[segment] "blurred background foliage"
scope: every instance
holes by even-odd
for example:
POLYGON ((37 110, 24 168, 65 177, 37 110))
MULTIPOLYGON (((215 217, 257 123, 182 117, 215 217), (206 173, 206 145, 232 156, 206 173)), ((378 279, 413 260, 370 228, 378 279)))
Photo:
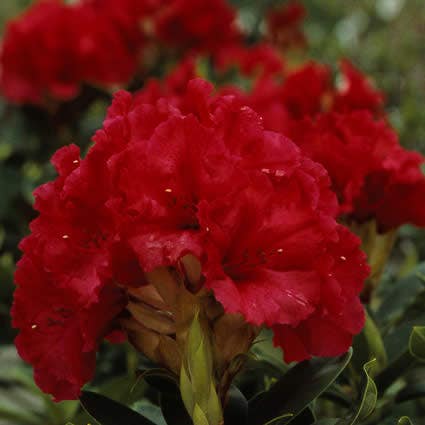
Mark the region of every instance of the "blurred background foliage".
MULTIPOLYGON (((8 105, 0 98, 0 412, 0 425, 38 425, 61 425, 71 418, 78 407, 77 403, 54 404, 34 386, 29 368, 23 367, 10 345, 15 337, 10 324, 9 311, 12 299, 14 264, 19 257, 18 242, 28 231, 28 223, 34 216, 31 206, 33 188, 55 175, 48 161, 53 152, 60 146, 72 142, 86 148, 95 129, 100 128, 109 100, 98 100, 85 110, 73 126, 66 126, 59 120, 33 108, 19 108, 8 105), (22 403, 28 406, 28 410, 22 411, 22 403)), ((303 0, 308 12, 304 28, 309 42, 309 57, 336 66, 340 57, 348 57, 361 69, 372 77, 387 96, 387 108, 391 122, 399 132, 402 145, 425 152, 425 0, 303 0)), ((389 314, 400 314, 393 319, 400 322, 403 315, 414 321, 423 311, 423 279, 418 277, 418 264, 425 259, 425 240, 423 231, 406 225, 401 231, 393 256, 384 276, 380 299, 405 299, 405 305, 388 306, 389 310, 377 309, 378 324, 388 327, 389 314), (411 280, 406 286, 414 292, 414 299, 411 292, 400 295, 393 284, 401 277, 411 280)), ((135 382, 126 380, 135 369, 135 360, 126 348, 105 346, 100 356, 99 375, 94 385, 102 386, 104 394, 128 394, 127 403, 134 395, 130 390, 135 382), (110 390, 123 384, 127 388, 120 392, 110 390), (112 385, 108 380, 112 375, 114 380, 112 385)), ((232 0, 240 11, 240 21, 246 28, 262 30, 261 17, 268 8, 285 2, 280 0, 232 0)), ((0 34, 4 30, 7 20, 16 15, 31 2, 27 0, 0 0, 0 34)), ((73 422, 78 425, 87 423, 87 417, 82 413, 73 422)), ((153 416, 157 414, 155 406, 146 401, 143 412, 150 409, 153 416)), ((261 354, 266 360, 275 355, 269 349, 261 354)), ((155 392, 147 392, 151 400, 155 401, 155 392)), ((144 385, 139 383, 138 390, 145 391, 144 385)))

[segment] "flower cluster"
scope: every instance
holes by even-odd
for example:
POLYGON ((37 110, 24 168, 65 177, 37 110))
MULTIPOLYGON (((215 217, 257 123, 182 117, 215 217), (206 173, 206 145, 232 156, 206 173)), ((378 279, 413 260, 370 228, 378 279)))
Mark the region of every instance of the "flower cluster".
POLYGON ((221 46, 239 42, 241 35, 236 26, 236 15, 234 9, 223 0, 205 2, 201 0, 173 0, 163 4, 158 0, 80 0, 67 5, 60 0, 39 0, 21 16, 9 22, 1 49, 1 91, 13 103, 44 105, 49 101, 65 101, 76 97, 83 84, 112 88, 128 84, 145 64, 155 62, 151 50, 158 49, 158 45, 180 51, 191 50, 212 53, 221 46))
POLYGON ((172 0, 158 10, 154 20, 155 30, 155 34, 157 38, 168 46, 172 46, 206 52, 213 52, 222 46, 237 42, 241 35, 239 30, 236 25, 236 12, 226 0, 203 1, 199 0, 172 0))
POLYGON ((423 157, 418 153, 405 150, 400 145, 396 133, 387 122, 383 108, 384 102, 383 94, 374 88, 367 78, 345 59, 340 66, 340 84, 334 84, 330 67, 313 62, 310 62, 293 71, 286 72, 283 82, 273 76, 257 78, 252 91, 246 93, 235 87, 228 87, 222 92, 235 94, 262 116, 265 128, 287 135, 312 159, 324 165, 329 174, 340 205, 340 213, 347 220, 361 223, 373 219, 377 221, 379 231, 384 232, 406 223, 425 226, 425 178, 421 168, 423 157))
MULTIPOLYGON (((330 188, 330 181, 324 167, 304 156, 296 145, 280 134, 265 130, 259 115, 234 96, 210 96, 211 85, 203 80, 194 79, 184 91, 176 83, 172 96, 161 94, 153 84, 136 96, 123 91, 117 93, 101 130, 94 136, 94 145, 83 160, 76 145, 62 148, 52 158, 59 175, 56 180, 37 188, 35 208, 41 213, 31 224, 32 234, 20 244, 24 253, 16 273, 17 287, 13 309, 14 325, 21 330, 15 342, 22 357, 33 365, 38 385, 58 400, 77 397, 82 385, 92 377, 98 343, 116 328, 135 291, 148 291, 154 270, 180 271, 189 255, 200 263, 200 285, 191 291, 212 293, 230 317, 241 317, 252 326, 267 326, 275 330, 275 342, 282 347, 287 361, 301 360, 314 355, 332 356, 345 352, 364 324, 364 313, 358 296, 368 272, 364 254, 359 249, 359 239, 335 220, 338 209, 337 200, 330 188)), ((156 287, 171 299, 173 282, 163 277, 156 287)), ((166 316, 167 341, 173 342, 172 312, 166 316)), ((146 332, 153 326, 152 315, 141 324, 146 332)))
POLYGON ((292 1, 290 2, 270 11, 267 17, 267 31, 271 42, 282 49, 285 50, 289 48, 300 47, 306 47, 307 41, 302 29, 302 25, 306 15, 306 9, 302 4, 296 1, 292 1))
POLYGON ((36 3, 24 15, 9 23, 4 38, 1 55, 1 85, 4 95, 13 102, 21 103, 44 104, 48 99, 65 100, 75 97, 83 83, 104 86, 126 83, 133 75, 137 67, 138 55, 143 39, 136 16, 131 13, 131 1, 120 2, 119 14, 114 11, 114 2, 95 0, 66 5, 56 0, 47 0, 36 3))

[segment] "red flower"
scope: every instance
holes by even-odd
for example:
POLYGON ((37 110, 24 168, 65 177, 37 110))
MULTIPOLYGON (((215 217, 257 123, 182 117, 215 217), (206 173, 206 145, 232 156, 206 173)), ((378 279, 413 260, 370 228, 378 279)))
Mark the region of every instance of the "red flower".
POLYGON ((329 271, 326 284, 321 287, 321 306, 310 316, 296 325, 277 325, 273 326, 275 345, 282 347, 286 362, 298 361, 315 356, 335 356, 341 354, 351 343, 352 337, 360 332, 364 325, 363 308, 359 300, 355 295, 362 289, 362 282, 365 277, 364 260, 364 254, 358 251, 358 240, 345 228, 341 226, 338 230, 339 237, 327 254, 320 258, 324 265, 329 271))
POLYGON ((95 136, 94 145, 84 159, 80 159, 77 147, 62 148, 52 158, 60 177, 36 190, 36 208, 41 214, 31 225, 32 234, 20 244, 24 253, 16 274, 17 288, 13 310, 14 324, 21 330, 16 342, 22 356, 34 366, 36 380, 42 389, 53 394, 57 400, 77 397, 82 384, 92 377, 94 366, 94 356, 99 342, 115 328, 117 319, 126 306, 126 289, 147 284, 145 274, 160 266, 179 267, 180 259, 187 254, 196 255, 202 266, 204 288, 212 291, 228 313, 241 313, 250 323, 291 330, 302 339, 308 326, 319 326, 341 336, 339 343, 331 348, 333 335, 321 331, 322 339, 307 346, 302 354, 291 353, 286 340, 276 342, 284 344, 288 358, 299 359, 319 352, 326 355, 343 353, 349 347, 352 335, 359 331, 364 318, 357 298, 368 269, 359 247, 359 240, 336 222, 337 203, 324 168, 305 157, 291 141, 278 134, 264 130, 259 116, 233 96, 210 97, 211 86, 203 80, 193 80, 180 98, 174 92, 170 99, 152 94, 134 97, 126 92, 118 92, 102 128, 95 136))
POLYGON ((224 71, 233 66, 238 67, 243 75, 250 76, 258 76, 260 79, 268 76, 282 74, 285 68, 283 59, 275 49, 270 45, 266 43, 260 43, 249 47, 236 44, 224 47, 217 52, 215 65, 219 71, 224 71))
POLYGON ((129 16, 123 13, 111 15, 106 3, 101 5, 94 1, 72 5, 66 5, 55 0, 45 0, 37 3, 19 18, 9 23, 3 42, 1 57, 1 86, 6 97, 13 102, 22 103, 43 104, 47 99, 67 100, 76 96, 83 82, 101 85, 109 85, 127 82, 135 72, 142 38, 137 19, 124 19, 129 16))
POLYGON ((284 5, 277 9, 272 9, 267 16, 267 27, 269 36, 272 42, 283 49, 298 47, 305 47, 307 43, 305 36, 301 27, 306 15, 306 10, 304 6, 296 1, 293 1, 284 5))
POLYGON ((383 95, 373 87, 366 77, 345 60, 341 65, 344 79, 341 88, 332 84, 330 68, 314 62, 309 63, 287 74, 283 82, 271 76, 255 79, 252 91, 246 94, 239 89, 226 87, 221 93, 233 93, 262 116, 265 128, 287 135, 311 158, 325 166, 332 180, 332 186, 338 197, 340 205, 340 214, 358 222, 375 219, 381 233, 405 223, 411 223, 421 226, 425 226, 425 209, 424 196, 425 178, 421 169, 423 158, 419 153, 407 151, 400 146, 396 134, 385 119, 377 119, 383 115, 383 95))
POLYGON ((300 118, 317 114, 323 110, 326 97, 331 93, 330 78, 330 71, 328 67, 314 62, 309 62, 301 68, 294 71, 288 74, 282 87, 282 96, 281 100, 284 104, 293 119, 300 118))
POLYGON ((360 109, 365 109, 374 112, 381 111, 384 104, 384 97, 383 93, 377 90, 368 79, 368 78, 357 69, 347 60, 342 60, 340 64, 342 75, 341 86, 337 88, 335 95, 333 109, 340 111, 350 111, 360 109))
POLYGON ((226 0, 212 0, 208 1, 198 0, 170 0, 167 4, 161 7, 155 19, 155 32, 158 39, 169 45, 186 48, 191 48, 202 51, 213 52, 219 47, 237 40, 240 35, 235 23, 236 15, 235 11, 226 0))
POLYGON ((334 189, 339 197, 341 213, 356 221, 361 222, 374 218, 377 222, 380 231, 385 231, 406 223, 411 223, 421 226, 425 226, 425 178, 420 167, 424 160, 419 153, 407 151, 400 146, 396 134, 384 120, 376 120, 369 111, 357 111, 349 113, 331 113, 321 115, 314 120, 307 119, 293 124, 291 135, 298 145, 313 159, 323 164, 330 174, 334 189))

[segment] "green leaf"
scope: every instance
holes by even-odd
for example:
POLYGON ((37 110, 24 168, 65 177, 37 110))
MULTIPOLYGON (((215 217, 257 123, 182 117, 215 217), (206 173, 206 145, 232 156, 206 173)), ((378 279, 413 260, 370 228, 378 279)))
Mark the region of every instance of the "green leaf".
POLYGON ((97 421, 100 425, 115 425, 119 424, 128 425, 157 425, 140 414, 124 405, 106 397, 96 393, 88 391, 83 391, 80 400, 81 404, 91 417, 97 421))
POLYGON ((182 365, 180 375, 180 388, 183 402, 188 412, 192 415, 195 404, 195 402, 192 390, 192 386, 184 365, 182 365))
POLYGON ((366 383, 360 403, 357 409, 346 419, 340 420, 336 425, 355 425, 360 423, 368 417, 374 410, 376 405, 377 399, 378 394, 376 385, 371 377, 371 371, 376 364, 376 360, 374 359, 364 365, 363 369, 364 371, 366 383))
POLYGON ((413 329, 409 339, 409 351, 412 356, 419 361, 424 362, 425 360, 425 326, 415 326, 413 329))
POLYGON ((300 363, 289 370, 270 390, 260 394, 249 402, 249 425, 261 425, 279 416, 291 413, 294 417, 301 413, 310 403, 327 389, 336 379, 345 368, 350 360, 352 355, 352 348, 345 355, 335 358, 320 358, 314 359, 300 363))
POLYGON ((34 415, 34 413, 30 411, 26 411, 23 405, 20 409, 13 408, 6 406, 0 405, 0 420, 7 420, 10 425, 42 425, 44 421, 42 417, 34 415))
POLYGON ((338 418, 325 418, 327 419, 322 419, 314 423, 313 425, 336 425, 339 420, 338 418))
POLYGON ((147 399, 146 398, 139 401, 132 406, 136 411, 140 413, 145 417, 153 422, 157 425, 167 425, 162 412, 161 408, 147 399))
POLYGON ((421 263, 409 276, 399 280, 393 288, 386 293, 376 314, 379 325, 387 325, 399 321, 407 309, 414 304, 415 300, 425 292, 425 286, 422 277, 425 273, 425 263, 421 263))
POLYGON ((425 382, 419 382, 421 381, 409 384, 396 394, 395 401, 399 403, 420 398, 425 397, 425 382))
POLYGON ((374 373, 378 373, 380 370, 384 369, 387 363, 387 357, 385 347, 380 332, 371 316, 366 311, 366 322, 363 331, 355 337, 353 345, 353 357, 351 363, 355 366, 356 370, 360 371, 363 369, 363 365, 375 357, 376 360, 376 365, 374 373))
POLYGON ((310 425, 314 423, 316 419, 314 414, 311 408, 307 407, 300 414, 293 418, 289 418, 287 422, 283 422, 286 423, 290 423, 290 425, 310 425))
POLYGON ((338 404, 343 407, 350 408, 352 405, 352 400, 338 385, 334 384, 334 385, 323 393, 322 394, 322 398, 326 399, 338 404))
POLYGON ((245 425, 248 419, 248 402, 245 397, 242 393, 236 386, 232 386, 228 393, 228 397, 224 412, 224 423, 232 425, 232 424, 245 425))
POLYGON ((204 413, 198 404, 195 404, 194 408, 193 419, 193 424, 196 425, 219 425, 217 424, 209 424, 207 419, 204 413))
POLYGON ((407 350, 403 354, 388 366, 375 377, 375 383, 377 387, 380 392, 384 392, 414 364, 414 359, 407 350))
POLYGON ((410 333, 408 346, 401 355, 377 376, 375 381, 377 386, 380 391, 384 391, 395 381, 400 377, 417 361, 425 361, 425 326, 414 326, 410 333))
POLYGON ((404 416, 400 418, 398 422, 398 425, 413 425, 413 424, 410 419, 406 416, 404 416))
POLYGON ((293 417, 294 415, 290 413, 289 413, 277 417, 271 420, 264 424, 265 425, 277 425, 283 420, 285 420, 293 417))
POLYGON ((160 404, 163 415, 167 424, 169 425, 173 425, 177 424, 182 425, 194 425, 191 418, 187 411, 179 393, 174 394, 168 393, 161 393, 160 398, 160 404))
POLYGON ((174 393, 179 390, 178 382, 176 376, 172 375, 168 370, 160 368, 155 368, 153 369, 149 369, 144 371, 140 374, 138 374, 139 379, 144 379, 148 384, 152 386, 160 392, 174 393))
POLYGON ((278 371, 284 373, 289 369, 287 365, 283 362, 283 354, 281 349, 273 346, 272 340, 273 336, 272 332, 267 330, 263 330, 255 341, 251 350, 257 361, 262 361, 270 365, 278 371))

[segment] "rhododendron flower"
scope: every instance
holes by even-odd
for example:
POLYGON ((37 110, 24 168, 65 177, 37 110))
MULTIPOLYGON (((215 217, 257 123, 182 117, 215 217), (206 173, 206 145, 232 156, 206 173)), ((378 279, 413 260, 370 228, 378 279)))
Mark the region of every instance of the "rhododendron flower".
POLYGON ((48 99, 59 100, 67 100, 76 96, 82 84, 87 83, 105 86, 128 82, 136 70, 141 44, 143 39, 138 20, 130 15, 131 11, 126 8, 127 2, 120 2, 120 13, 115 13, 114 2, 96 1, 89 1, 67 5, 55 0, 38 1, 22 15, 9 23, 3 41, 1 56, 1 88, 7 99, 17 103, 44 104, 48 99))
POLYGON ((240 33, 236 25, 236 12, 226 0, 212 0, 208 1, 198 0, 170 0, 160 7, 154 19, 155 31, 156 37, 168 45, 210 52, 214 52, 218 48, 228 43, 232 43, 236 41, 240 38, 240 33))
POLYGON ((315 62, 310 62, 286 74, 282 82, 273 76, 256 78, 251 92, 244 92, 235 87, 226 87, 221 93, 232 93, 260 114, 265 128, 282 133, 290 137, 309 157, 325 166, 329 174, 340 204, 340 215, 347 219, 362 223, 369 220, 376 220, 379 232, 385 232, 408 222, 420 226, 425 226, 425 178, 421 168, 423 157, 418 153, 405 150, 400 145, 396 134, 384 117, 383 104, 384 97, 361 72, 346 60, 341 62, 340 84, 333 84, 330 68, 315 62))
POLYGON ((411 223, 425 227, 425 178, 420 165, 425 161, 419 153, 404 150, 399 144, 396 134, 383 119, 378 120, 368 111, 356 111, 348 113, 330 113, 321 115, 315 119, 306 119, 293 124, 291 135, 300 147, 313 159, 323 164, 331 176, 334 188, 339 198, 341 212, 359 223, 375 218, 380 231, 386 231, 406 223, 411 223))
POLYGON ((306 15, 306 9, 302 4, 296 1, 292 1, 277 8, 273 8, 269 13, 267 17, 267 32, 272 42, 281 48, 286 49, 297 47, 305 47, 307 43, 306 38, 301 27, 306 15))
POLYGON ((215 64, 218 70, 225 71, 233 66, 238 67, 241 73, 248 76, 258 76, 260 79, 268 76, 282 74, 285 68, 285 64, 283 59, 275 49, 270 45, 266 43, 259 43, 248 47, 236 44, 224 47, 217 52, 215 59, 215 64))
POLYGON ((52 159, 59 174, 56 180, 37 189, 35 207, 41 214, 31 225, 32 234, 20 244, 24 253, 16 274, 17 287, 13 310, 14 324, 20 331, 16 344, 21 355, 34 366, 36 382, 44 391, 52 393, 58 400, 77 397, 81 386, 93 376, 96 349, 102 339, 121 326, 138 349, 178 373, 181 360, 177 345, 186 309, 174 306, 182 298, 176 294, 183 282, 189 287, 184 297, 195 304, 220 303, 211 317, 225 314, 225 326, 212 325, 211 331, 223 335, 213 339, 227 349, 218 350, 220 360, 214 360, 217 373, 223 374, 232 357, 249 347, 258 327, 265 326, 276 329, 275 343, 283 347, 286 360, 300 360, 315 355, 335 355, 345 352, 363 324, 364 316, 358 296, 368 271, 358 238, 336 222, 337 202, 324 168, 303 155, 297 146, 280 134, 264 130, 260 116, 233 96, 210 96, 211 85, 203 80, 192 80, 178 103, 176 93, 169 97, 118 92, 101 129, 94 138, 94 145, 83 160, 76 146, 61 148, 52 159), (232 322, 248 336, 233 351, 226 345, 225 330, 232 322))
POLYGON ((340 85, 335 92, 333 110, 344 111, 361 110, 365 109, 373 112, 377 112, 381 111, 384 104, 384 94, 375 88, 369 79, 357 69, 347 60, 343 60, 340 62, 341 74, 341 80, 340 85))

